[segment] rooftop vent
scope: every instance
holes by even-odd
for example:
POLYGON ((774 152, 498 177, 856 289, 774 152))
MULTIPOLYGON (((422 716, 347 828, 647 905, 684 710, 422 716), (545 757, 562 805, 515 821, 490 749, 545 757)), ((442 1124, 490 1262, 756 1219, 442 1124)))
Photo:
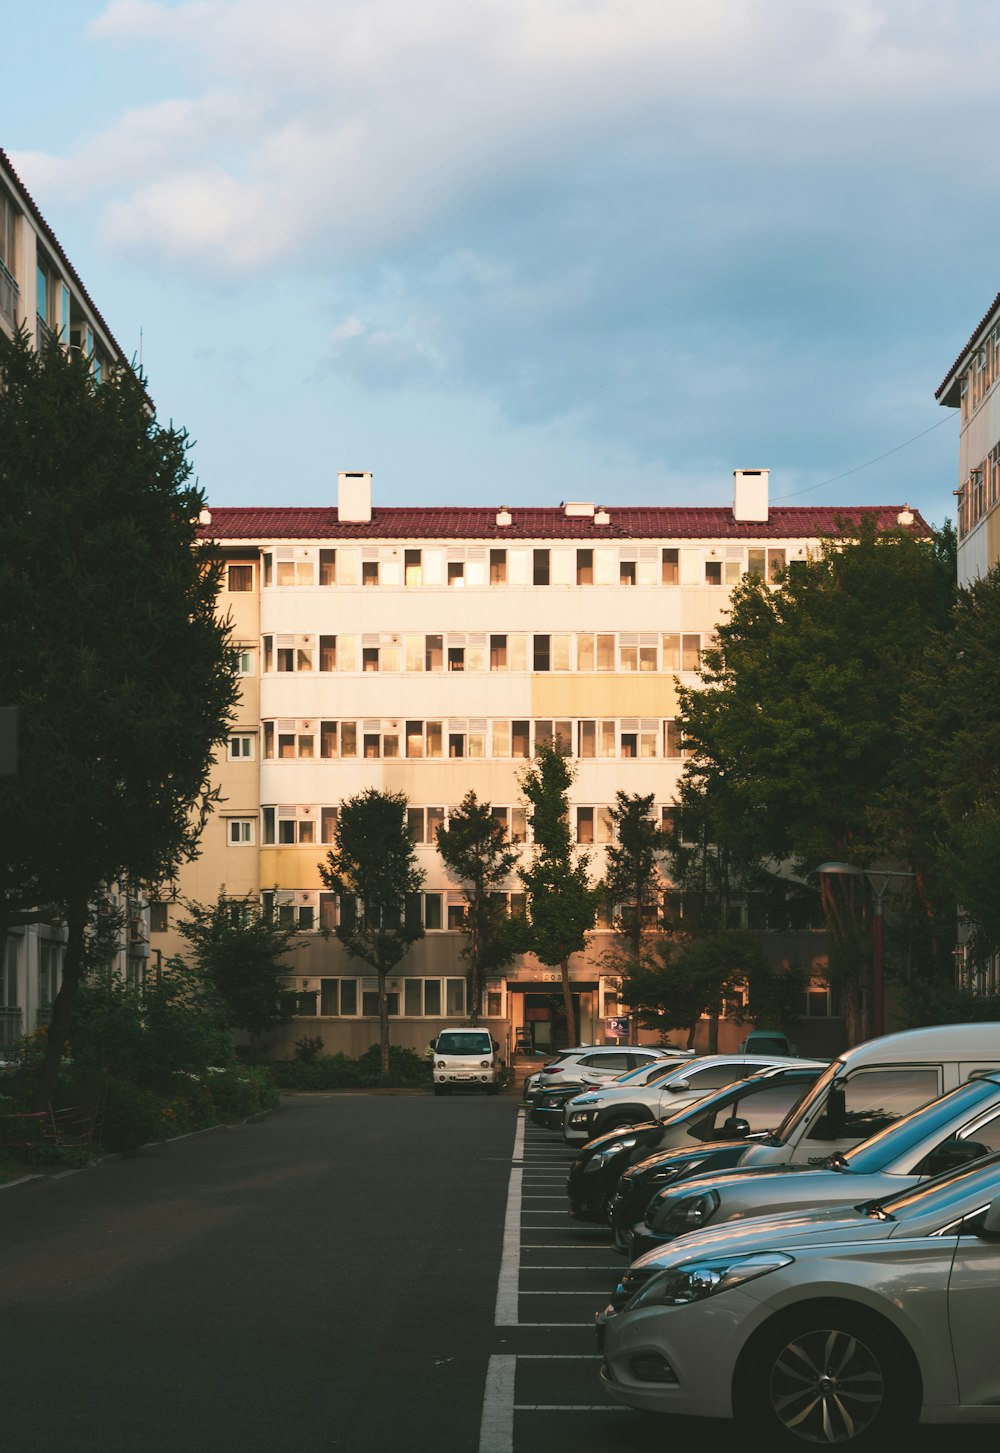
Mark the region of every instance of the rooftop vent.
POLYGON ((372 513, 372 476, 370 472, 339 472, 338 477, 338 519, 340 523, 350 522, 367 523, 371 521, 372 513))
POLYGON ((594 521, 595 525, 606 525, 610 524, 610 513, 602 506, 597 508, 594 517, 594 521))
POLYGON ((768 491, 769 487, 769 469, 752 469, 750 470, 734 470, 734 495, 733 514, 735 522, 750 523, 767 523, 769 516, 768 491))
POLYGON ((564 504, 564 512, 567 517, 593 517, 595 513, 595 505, 591 502, 575 502, 571 501, 564 504))
POLYGON ((512 514, 506 506, 501 506, 496 515, 496 525, 504 527, 512 525, 512 514))

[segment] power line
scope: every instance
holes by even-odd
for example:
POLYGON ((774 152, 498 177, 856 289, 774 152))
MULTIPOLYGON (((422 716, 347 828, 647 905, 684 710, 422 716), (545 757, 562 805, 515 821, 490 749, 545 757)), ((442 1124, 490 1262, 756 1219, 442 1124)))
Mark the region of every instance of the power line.
POLYGON ((774 496, 777 500, 797 497, 823 487, 831 483, 863 470, 899 451, 943 425, 954 416, 947 414, 933 425, 897 446, 862 464, 804 489, 780 496, 774 496))

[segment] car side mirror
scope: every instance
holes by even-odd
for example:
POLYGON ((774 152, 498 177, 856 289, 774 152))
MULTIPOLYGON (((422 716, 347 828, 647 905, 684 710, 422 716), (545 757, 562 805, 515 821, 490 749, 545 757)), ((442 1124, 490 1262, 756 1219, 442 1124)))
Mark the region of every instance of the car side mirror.
POLYGON ((690 1089, 690 1083, 685 1079, 680 1079, 671 1082, 667 1087, 671 1093, 678 1093, 690 1089))
POLYGON ((724 1121, 721 1127, 721 1137, 725 1139, 742 1139, 747 1137, 751 1129, 748 1121, 741 1117, 733 1116, 724 1121))
POLYGON ((927 1157, 926 1171, 927 1175, 936 1175, 959 1166, 988 1153, 988 1147, 975 1140, 952 1137, 945 1141, 927 1157))

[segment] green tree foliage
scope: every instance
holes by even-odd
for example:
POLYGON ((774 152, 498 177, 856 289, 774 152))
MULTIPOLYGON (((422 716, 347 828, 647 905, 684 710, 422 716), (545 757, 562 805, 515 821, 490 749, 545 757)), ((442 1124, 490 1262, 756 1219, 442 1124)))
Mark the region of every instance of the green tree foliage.
POLYGON ((710 1021, 710 1052, 716 1051, 718 1018, 745 983, 766 973, 766 963, 758 938, 747 932, 722 930, 676 940, 661 939, 644 955, 641 966, 623 985, 623 998, 637 1015, 644 1027, 662 1030, 682 1029, 687 1032, 689 1046, 693 1046, 696 1027, 703 1015, 710 1021))
POLYGON ((627 793, 619 788, 609 814, 613 824, 615 841, 606 849, 606 872, 604 888, 609 903, 619 908, 613 920, 615 930, 627 943, 632 963, 639 964, 644 931, 651 918, 655 926, 657 908, 661 900, 665 884, 659 867, 668 846, 664 835, 652 817, 654 794, 627 793))
POLYGON ((425 875, 417 866, 407 823, 407 797, 401 793, 389 793, 371 788, 340 803, 333 846, 319 868, 325 886, 340 896, 340 920, 335 933, 349 955, 371 965, 378 977, 382 1077, 389 1078, 390 1048, 386 979, 424 932, 418 916, 407 912, 407 898, 420 891, 425 875))
MULTIPOLYGON (((948 530, 922 541, 901 530, 879 534, 868 516, 854 524, 844 520, 842 539, 825 543, 818 557, 791 565, 776 590, 750 575, 734 590, 729 616, 717 628, 717 644, 705 652, 700 687, 679 689, 681 728, 690 755, 684 769, 684 811, 698 804, 714 836, 741 874, 788 867, 804 878, 825 860, 847 860, 864 867, 890 851, 896 861, 909 862, 916 843, 898 834, 890 847, 884 836, 884 795, 903 747, 903 704, 916 664, 932 631, 947 632, 955 591, 954 535, 948 530)), ((843 954, 834 940, 829 970, 843 987, 849 1038, 856 1040, 868 1034, 853 944, 845 942, 843 954)))
POLYGON ((17 827, 0 838, 0 940, 11 923, 64 921, 69 935, 61 988, 55 1002, 38 1092, 39 1105, 51 1098, 83 963, 89 905, 109 882, 166 880, 195 853, 203 817, 212 804, 209 775, 215 749, 226 739, 239 690, 229 626, 215 618, 221 564, 198 537, 198 517, 206 499, 192 477, 184 431, 158 426, 141 382, 126 369, 97 384, 81 355, 52 344, 36 354, 23 331, 12 340, 0 333, 0 489, 5 511, 0 540, 0 661, 3 705, 18 708, 19 757, 17 774, 0 779, 0 819, 17 827))
POLYGON ((255 1044, 267 1031, 291 1019, 288 1001, 290 967, 286 958, 295 945, 297 931, 293 925, 284 926, 254 898, 227 899, 224 886, 213 904, 190 901, 184 904, 186 916, 177 923, 177 931, 191 948, 191 967, 219 1007, 227 1030, 247 1032, 255 1044))
POLYGON ((480 801, 471 789, 458 807, 450 811, 447 824, 437 834, 437 848, 451 877, 460 884, 466 900, 463 955, 467 964, 467 985, 470 1022, 476 1025, 486 977, 511 963, 522 939, 520 920, 508 917, 505 900, 498 897, 517 864, 520 854, 506 840, 504 825, 493 815, 491 804, 480 801))
POLYGON ((900 755, 884 798, 885 814, 880 825, 887 840, 907 833, 915 842, 910 859, 920 878, 928 935, 937 951, 928 964, 932 975, 946 963, 954 946, 954 902, 958 903, 969 922, 971 962, 983 966, 1000 948, 1000 902, 996 866, 1000 859, 1000 567, 995 566, 987 575, 958 590, 948 630, 934 632, 915 668, 903 702, 900 755))
POLYGON ((576 1021, 570 988, 568 960, 571 954, 585 950, 588 933, 594 926, 602 889, 591 885, 588 854, 576 852, 571 838, 568 793, 575 776, 562 750, 557 746, 542 745, 537 752, 536 763, 522 773, 518 781, 527 803, 533 839, 533 855, 529 866, 518 870, 528 898, 529 916, 528 945, 542 963, 560 969, 569 1043, 576 1042, 576 1021))

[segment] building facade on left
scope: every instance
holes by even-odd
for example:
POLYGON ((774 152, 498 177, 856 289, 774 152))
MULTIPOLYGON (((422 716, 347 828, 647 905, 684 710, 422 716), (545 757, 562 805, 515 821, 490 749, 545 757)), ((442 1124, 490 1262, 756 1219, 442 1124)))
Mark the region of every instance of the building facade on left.
MULTIPOLYGON (((10 336, 23 327, 36 348, 55 338, 64 348, 81 350, 98 382, 114 365, 130 366, 61 244, 5 155, 0 149, 0 329, 10 336)), ((59 924, 15 928, 6 935, 0 960, 0 1052, 34 1029, 59 988, 65 937, 59 924)), ((137 979, 144 975, 148 944, 145 907, 122 889, 111 896, 120 898, 124 924, 117 965, 122 973, 137 979)))

